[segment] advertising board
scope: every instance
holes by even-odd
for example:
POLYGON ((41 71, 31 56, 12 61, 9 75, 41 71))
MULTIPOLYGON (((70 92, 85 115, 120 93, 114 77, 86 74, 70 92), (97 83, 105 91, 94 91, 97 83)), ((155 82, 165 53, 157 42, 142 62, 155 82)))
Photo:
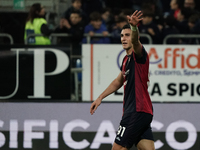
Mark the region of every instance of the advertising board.
MULTIPOLYGON (((150 67, 149 71, 150 75, 150 84, 148 90, 151 98, 153 102, 199 102, 200 90, 200 83, 199 79, 200 75, 200 47, 196 46, 182 45, 143 45, 148 53, 150 61, 150 67)), ((83 99, 85 101, 92 100, 96 99, 99 95, 117 76, 120 72, 120 68, 123 58, 126 54, 125 50, 123 50, 121 44, 115 45, 99 45, 101 44, 88 45, 86 44, 82 46, 83 64, 83 89, 82 87, 83 99)), ((105 98, 105 101, 123 101, 123 87, 116 92, 109 96, 105 98)))
POLYGON ((0 73, 0 100, 17 99, 23 100, 36 99, 36 100, 43 99, 70 99, 71 92, 70 89, 70 49, 66 47, 49 47, 31 46, 25 47, 5 46, 0 48, 0 68, 1 72, 0 73))
MULTIPOLYGON (((58 103, 46 102, 35 103, 29 102, 24 103, 16 102, 8 102, 4 103, 0 102, 0 149, 5 150, 24 150, 28 149, 43 150, 72 150, 76 149, 87 150, 100 150, 111 149, 119 124, 122 114, 122 103, 102 103, 93 116, 89 112, 90 107, 90 103, 82 103, 56 102, 58 103)), ((200 107, 200 103, 153 103, 154 109, 154 117, 151 125, 153 132, 155 144, 155 148, 158 150, 200 150, 200 120, 198 115, 200 107)), ((132 150, 136 150, 134 145, 132 150)))

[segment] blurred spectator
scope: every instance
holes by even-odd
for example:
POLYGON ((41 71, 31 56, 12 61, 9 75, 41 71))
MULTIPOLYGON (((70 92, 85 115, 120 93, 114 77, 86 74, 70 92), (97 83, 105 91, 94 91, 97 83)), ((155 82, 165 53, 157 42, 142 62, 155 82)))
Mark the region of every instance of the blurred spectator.
POLYGON ((51 44, 51 43, 48 37, 53 31, 49 30, 48 25, 47 27, 47 22, 44 18, 45 14, 45 10, 43 6, 42 7, 40 3, 36 3, 32 5, 29 12, 27 20, 25 27, 24 39, 26 40, 27 36, 30 34, 43 34, 46 36, 42 36, 30 37, 28 40, 28 44, 43 45, 47 45, 51 44))
MULTIPOLYGON (((108 34, 109 34, 107 29, 106 26, 103 25, 102 22, 101 14, 98 12, 92 12, 90 15, 90 23, 85 27, 84 32, 85 33, 90 35, 91 39, 90 43, 94 44, 94 43, 98 44, 97 43, 101 44, 104 43, 110 43, 110 38, 106 36, 108 36, 108 34), (103 37, 95 37, 96 32, 97 33, 99 33, 103 34, 103 37)), ((83 43, 87 43, 87 40, 85 36, 82 41, 83 43)))
POLYGON ((188 18, 191 16, 192 12, 190 8, 183 8, 185 7, 181 8, 178 14, 177 15, 177 21, 176 28, 179 29, 181 35, 182 34, 188 34, 189 32, 188 22, 188 18))
MULTIPOLYGON (((61 19, 60 21, 60 25, 57 29, 56 31, 59 33, 67 33, 71 35, 68 37, 60 37, 59 40, 58 44, 71 44, 72 52, 71 50, 71 55, 82 55, 81 51, 81 47, 83 35, 84 29, 85 26, 83 21, 81 20, 83 19, 81 14, 83 14, 83 12, 79 9, 75 9, 70 12, 70 15, 69 20, 65 19, 61 19)), ((75 67, 77 68, 81 67, 81 60, 76 58, 71 58, 71 67, 75 67)), ((71 78, 71 88, 72 98, 75 92, 75 82, 74 75, 72 75, 71 78)), ((80 82, 82 74, 80 73, 78 73, 78 78, 80 82)), ((78 3, 80 4, 79 1, 78 3)), ((76 1, 75 3, 77 3, 76 1)))
POLYGON ((196 12, 194 13, 199 13, 200 11, 200 1, 198 0, 184 0, 184 6, 185 8, 189 8, 193 10, 194 11, 196 12))
MULTIPOLYGON (((113 29, 117 28, 118 25, 116 24, 120 21, 118 20, 122 20, 123 17, 123 21, 125 18, 128 23, 127 16, 128 14, 129 16, 133 14, 133 11, 130 9, 121 9, 117 11, 114 16, 114 21, 112 25, 112 27, 110 31, 111 32, 113 32, 113 29)), ((116 8, 115 10, 117 10, 116 8)))
MULTIPOLYGON (((177 28, 176 30, 175 23, 176 25, 176 20, 173 15, 168 15, 168 17, 167 15, 165 19, 164 17, 164 24, 163 28, 161 32, 161 36, 163 40, 167 35, 174 34, 179 34, 179 32, 177 28)), ((167 44, 179 44, 179 39, 177 38, 170 38, 167 40, 167 44)))
POLYGON ((118 15, 123 16, 126 18, 128 18, 125 16, 129 15, 129 16, 133 14, 133 10, 131 9, 122 9, 120 14, 118 15))
POLYGON ((89 19, 86 13, 86 12, 83 11, 81 7, 82 5, 82 1, 80 0, 71 0, 72 4, 72 6, 67 9, 64 13, 62 17, 63 18, 69 20, 70 16, 71 13, 76 10, 77 12, 77 10, 80 11, 82 19, 81 21, 82 21, 84 25, 87 25, 89 21, 89 19))
POLYGON ((194 33, 196 33, 191 30, 195 27, 195 26, 198 21, 199 21, 200 17, 198 14, 193 14, 189 17, 188 21, 188 25, 191 32, 192 31, 194 33))
POLYGON ((80 44, 82 40, 83 36, 84 26, 82 22, 81 21, 82 19, 80 11, 76 10, 75 10, 71 12, 70 16, 69 21, 66 19, 61 19, 60 24, 60 25, 55 31, 55 32, 60 33, 67 33, 71 35, 72 36, 70 36, 66 38, 58 38, 61 40, 57 43, 66 44, 74 44, 72 45, 80 44))
POLYGON ((117 8, 113 8, 111 11, 112 21, 112 25, 115 25, 115 21, 117 20, 119 16, 122 12, 122 9, 117 8))
POLYGON ((175 18, 176 19, 177 19, 177 15, 179 12, 181 7, 182 9, 183 5, 183 2, 182 4, 183 0, 171 0, 170 5, 170 9, 171 7, 169 14, 170 12, 170 16, 172 14, 175 18))
POLYGON ((195 9, 196 6, 195 1, 196 0, 184 0, 184 7, 188 8, 195 9))
POLYGON ((111 33, 113 29, 114 26, 116 26, 116 21, 122 12, 122 10, 118 8, 112 8, 110 12, 110 17, 108 25, 109 24, 107 27, 108 32, 111 33))
POLYGON ((158 26, 158 24, 162 24, 163 22, 163 14, 161 9, 157 4, 157 0, 145 0, 141 7, 142 12, 144 9, 144 11, 148 10, 149 12, 153 13, 153 18, 154 24, 155 22, 158 26))
MULTIPOLYGON (((192 12, 193 11, 189 8, 186 8, 185 7, 181 8, 181 9, 177 15, 177 21, 176 25, 175 25, 178 30, 179 30, 180 34, 189 34, 188 18, 191 16, 192 12)), ((180 43, 182 44, 186 44, 188 41, 188 39, 184 38, 182 38, 180 43)))
POLYGON ((112 26, 113 20, 112 22, 112 18, 111 9, 109 8, 103 8, 101 12, 102 22, 103 25, 107 27, 108 31, 110 31, 112 26))
MULTIPOLYGON (((159 44, 161 42, 160 39, 160 33, 159 28, 158 28, 156 23, 153 21, 154 15, 152 11, 147 10, 143 10, 143 19, 140 25, 138 26, 140 33, 142 33, 150 35, 153 41, 153 44, 159 44)), ((140 41, 145 44, 148 44, 149 42, 147 38, 145 37, 140 37, 140 41)))
POLYGON ((128 23, 127 20, 128 19, 123 16, 119 16, 119 17, 116 21, 116 26, 114 26, 111 32, 112 37, 111 38, 111 43, 121 43, 121 33, 122 27, 128 23))
MULTIPOLYGON (((200 16, 198 14, 194 14, 190 16, 188 20, 188 25, 190 30, 190 34, 200 34, 200 16)), ((200 38, 190 38, 188 42, 188 44, 200 44, 200 38)))

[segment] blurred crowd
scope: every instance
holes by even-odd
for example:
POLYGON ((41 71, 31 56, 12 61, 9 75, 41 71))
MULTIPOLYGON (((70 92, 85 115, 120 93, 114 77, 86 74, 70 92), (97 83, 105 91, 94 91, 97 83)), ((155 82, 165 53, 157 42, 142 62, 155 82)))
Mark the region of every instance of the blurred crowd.
MULTIPOLYGON (((43 45, 47 45, 52 44, 49 35, 57 33, 64 33, 70 35, 66 37, 58 37, 56 43, 60 45, 69 43, 72 49, 71 54, 74 55, 81 55, 81 47, 83 43, 88 43, 88 39, 86 35, 89 35, 90 39, 89 43, 96 44, 121 44, 121 35, 120 35, 122 27, 127 24, 127 15, 131 15, 136 10, 141 10, 143 13, 143 20, 138 25, 139 32, 152 38, 152 44, 162 44, 167 35, 176 34, 182 34, 183 37, 167 39, 167 44, 199 44, 199 38, 191 38, 185 35, 192 34, 200 34, 200 13, 199 0, 125 0, 71 0, 71 6, 63 12, 58 23, 54 27, 50 29, 48 23, 45 18, 45 8, 39 3, 33 4, 28 15, 25 25, 24 36, 24 40, 28 40, 28 44, 43 45), (28 34, 39 34, 44 36, 39 36, 27 38, 28 34)), ((72 60, 72 67, 81 67, 81 60, 76 58, 72 60)), ((149 39, 144 36, 140 36, 140 40, 142 44, 149 44, 149 39)), ((79 81, 81 81, 81 73, 79 73, 79 81)), ((75 93, 74 86, 72 88, 72 93, 75 93)))
MULTIPOLYGON (((67 37, 62 37, 58 38, 58 44, 64 44, 69 43, 75 45, 82 43, 87 43, 87 38, 83 34, 88 34, 91 38, 90 43, 106 44, 109 43, 121 43, 120 35, 121 29, 127 22, 127 15, 131 15, 135 10, 141 10, 143 13, 143 19, 138 26, 140 33, 148 34, 151 38, 154 44, 162 44, 164 39, 167 35, 174 34, 200 34, 200 0, 125 0, 127 1, 119 0, 71 0, 71 5, 62 15, 58 25, 53 30, 48 28, 48 24, 44 18, 36 23, 37 29, 39 26, 40 30, 36 33, 40 34, 41 33, 47 36, 53 33, 67 33, 71 36, 67 37)), ((29 12, 29 16, 26 23, 24 39, 29 33, 33 33, 34 28, 33 26, 34 19, 45 14, 40 12, 44 10, 43 6, 34 4, 29 12), (34 9, 36 10, 34 15, 34 9)), ((167 44, 199 44, 199 38, 180 38, 172 38, 167 40, 167 44)), ((140 39, 143 44, 148 44, 149 40, 145 37, 141 36, 140 39)), ((29 43, 33 43, 38 44, 36 39, 31 39, 30 37, 29 43)), ((44 44, 49 44, 48 39, 43 39, 44 44)), ((41 41, 41 36, 39 40, 37 41, 41 41)))

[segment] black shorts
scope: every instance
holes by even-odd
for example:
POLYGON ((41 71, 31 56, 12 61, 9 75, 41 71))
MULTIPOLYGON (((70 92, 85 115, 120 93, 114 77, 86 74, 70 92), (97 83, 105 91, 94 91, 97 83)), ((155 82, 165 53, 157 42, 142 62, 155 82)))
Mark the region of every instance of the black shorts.
POLYGON ((129 149, 130 148, 134 145, 133 144, 137 145, 140 140, 143 139, 154 140, 153 137, 152 131, 150 125, 152 121, 153 116, 151 114, 140 112, 134 112, 136 113, 126 114, 124 115, 120 123, 119 130, 118 128, 117 134, 114 142, 120 145, 129 149))

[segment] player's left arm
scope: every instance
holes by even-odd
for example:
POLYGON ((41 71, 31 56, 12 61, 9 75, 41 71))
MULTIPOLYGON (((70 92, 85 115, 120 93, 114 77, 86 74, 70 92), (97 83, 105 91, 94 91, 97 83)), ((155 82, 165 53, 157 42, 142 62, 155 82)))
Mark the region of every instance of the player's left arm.
POLYGON ((133 47, 135 54, 139 56, 140 58, 142 55, 142 45, 139 39, 139 31, 137 25, 143 18, 141 18, 142 16, 142 12, 137 10, 130 16, 127 16, 129 24, 130 24, 131 30, 131 41, 133 45, 133 47))
POLYGON ((139 31, 136 26, 136 31, 132 31, 131 35, 131 39, 133 46, 134 51, 136 55, 138 55, 140 58, 142 55, 142 45, 140 41, 139 40, 139 31))

